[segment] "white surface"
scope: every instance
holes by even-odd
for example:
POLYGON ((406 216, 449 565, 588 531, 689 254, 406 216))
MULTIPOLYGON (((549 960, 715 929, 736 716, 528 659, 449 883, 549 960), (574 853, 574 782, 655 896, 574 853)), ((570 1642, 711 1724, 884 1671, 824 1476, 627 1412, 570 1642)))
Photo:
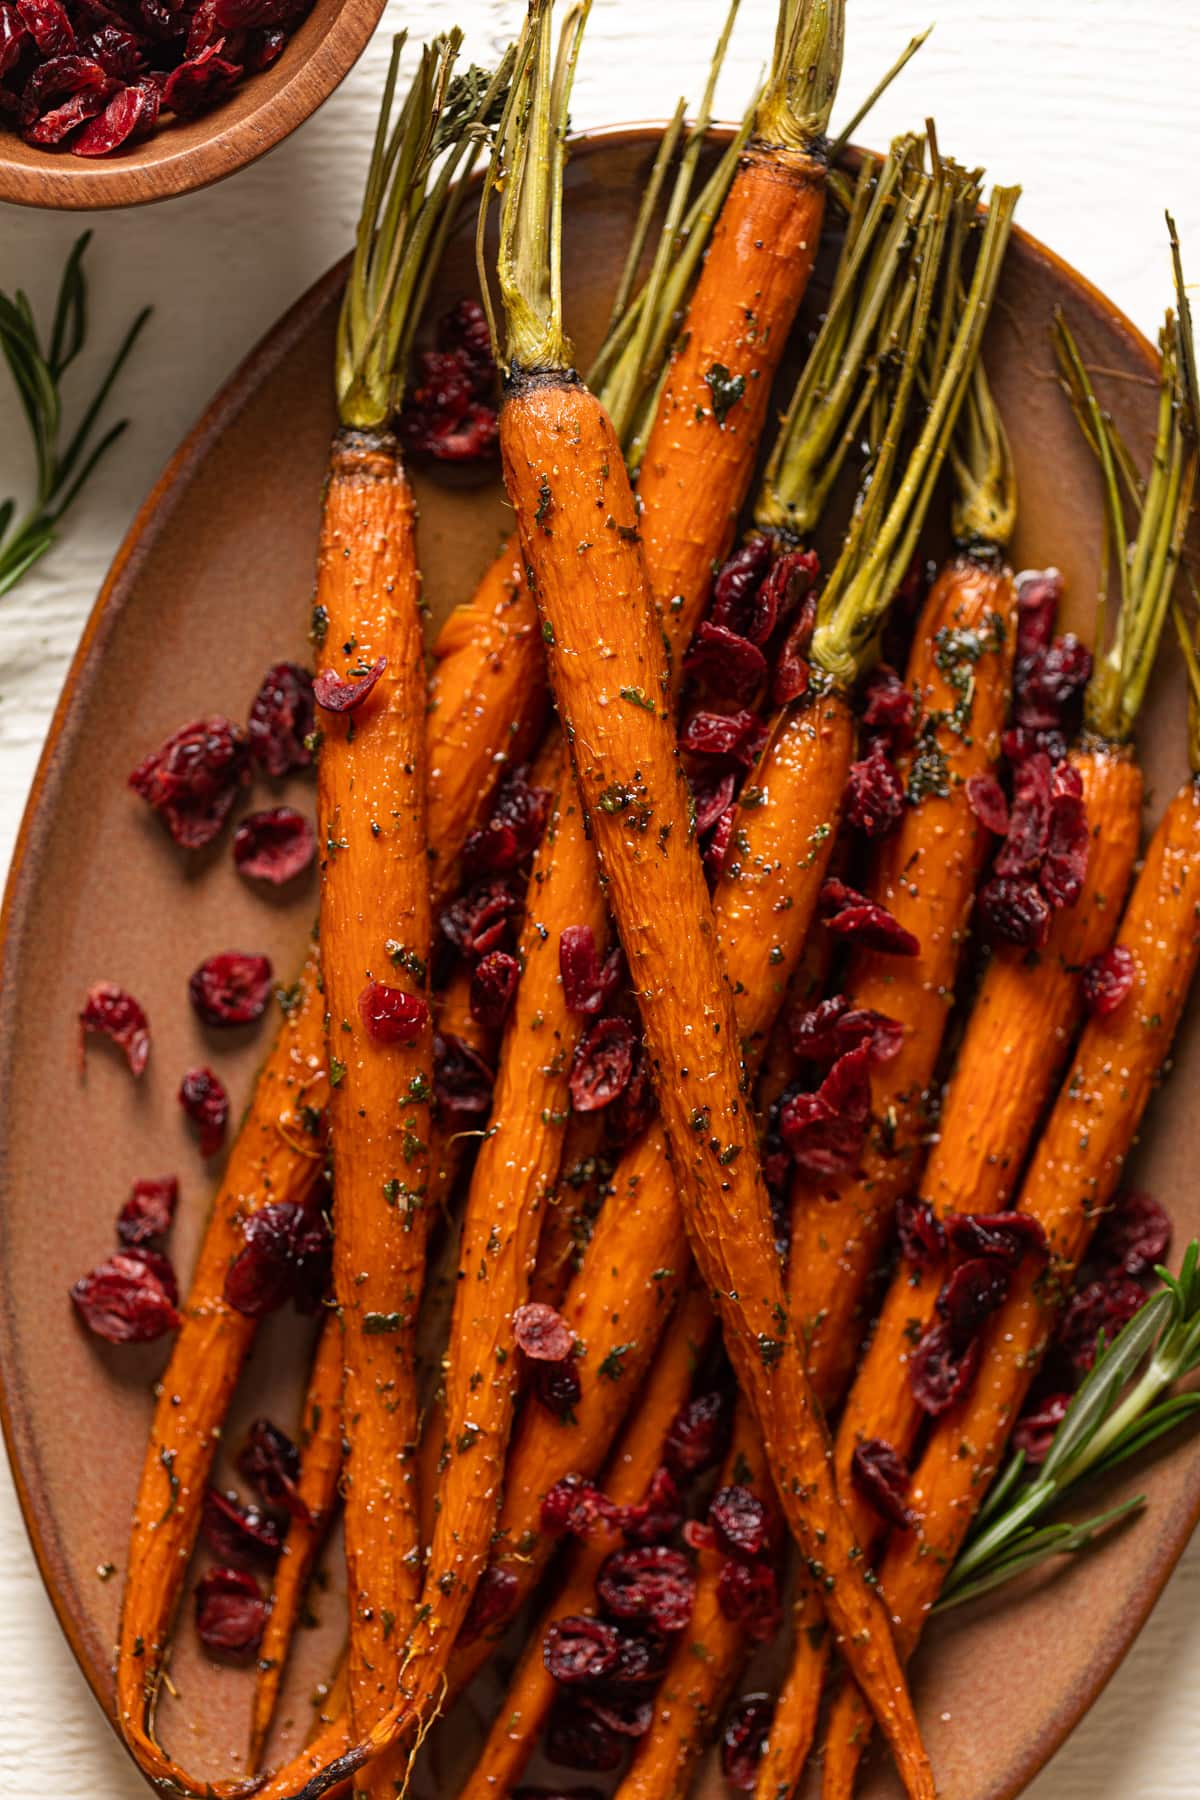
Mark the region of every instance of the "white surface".
MULTIPOLYGON (((243 354, 348 243, 387 43, 382 31, 342 90, 271 157, 222 186, 151 209, 97 216, 91 258, 95 346, 105 347, 140 303, 153 302, 156 314, 119 397, 135 424, 67 527, 66 541, 15 594, 0 603, 0 864, 6 866, 51 711, 101 577, 135 509, 180 437, 243 354)), ((1147 333, 1155 330, 1170 289, 1162 206, 1175 211, 1196 280, 1200 283, 1200 9, 1193 0, 1091 0, 852 0, 844 95, 861 95, 910 34, 937 18, 935 33, 862 136, 872 143, 933 113, 946 150, 1026 189, 1019 217, 1112 296, 1147 333)), ((5 1467, 0 1474, 0 1668, 4 1676, 4 1722, 0 1730, 0 1794, 11 1800, 52 1793, 59 1800, 139 1800, 147 1792, 100 1717, 57 1627, 34 1566, 5 1467)), ((1191 1701, 1200 1680, 1200 1543, 1185 1559, 1134 1651, 1091 1715, 1031 1791, 1031 1800, 1183 1800, 1200 1792, 1200 1723, 1191 1701)), ((698 93, 723 0, 596 0, 573 109, 578 126, 663 116, 680 92, 698 93)), ((23 285, 43 303, 81 220, 0 207, 0 286, 23 285)), ((516 27, 519 0, 392 1, 387 23, 419 40, 457 16, 481 59, 516 27)), ((774 0, 745 0, 721 94, 726 114, 738 113, 770 40, 774 0)), ((24 448, 13 397, 0 376, 0 496, 19 483, 24 448)), ((991 1677, 1003 1706, 1003 1672, 991 1677)))

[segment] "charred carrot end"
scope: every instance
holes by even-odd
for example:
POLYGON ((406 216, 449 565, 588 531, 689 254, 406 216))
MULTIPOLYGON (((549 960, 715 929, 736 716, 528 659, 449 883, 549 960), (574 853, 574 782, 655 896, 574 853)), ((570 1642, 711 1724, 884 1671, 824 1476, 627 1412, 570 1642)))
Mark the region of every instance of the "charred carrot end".
POLYGON ((985 563, 964 555, 942 569, 918 621, 905 678, 918 703, 918 744, 897 765, 910 801, 898 829, 885 840, 869 890, 917 940, 920 953, 904 960, 863 950, 854 957, 846 986, 853 1005, 883 1013, 904 1028, 900 1051, 873 1078, 873 1115, 880 1123, 858 1174, 814 1182, 798 1174, 793 1191, 792 1253, 788 1279, 790 1303, 806 1342, 810 1379, 825 1406, 838 1401, 853 1370, 863 1329, 867 1285, 892 1228, 896 1201, 915 1181, 927 1125, 930 1085, 947 1019, 986 839, 966 794, 971 776, 990 770, 998 759, 1013 664, 1017 605, 1010 573, 998 557, 985 563))
POLYGON ((331 1315, 322 1326, 305 1397, 299 1446, 301 1461, 298 1491, 305 1510, 291 1514, 282 1553, 275 1572, 269 1610, 257 1660, 248 1767, 257 1767, 269 1732, 305 1591, 335 1508, 342 1459, 341 1420, 342 1352, 340 1325, 331 1315))
POLYGON ((469 604, 456 609, 445 622, 434 648, 434 665, 429 684, 426 748, 428 763, 428 821, 434 907, 449 897, 459 884, 462 847, 487 810, 506 769, 529 758, 540 739, 549 704, 545 670, 535 605, 525 585, 515 533, 490 565, 469 604))
MULTIPOLYGON (((1009 1200, 1045 1100, 1047 1073, 1059 1071, 1082 1009, 1078 969, 1111 942, 1136 859, 1142 786, 1138 768, 1129 751, 1098 745, 1071 754, 1081 778, 1089 827, 1089 857, 1083 890, 1076 904, 1056 914, 1047 947, 1034 966, 1024 956, 1000 951, 992 959, 973 1007, 944 1103, 938 1139, 918 1189, 938 1214, 1000 1211, 1009 1200)), ((907 1376, 912 1352, 933 1320, 942 1273, 903 1267, 889 1291, 866 1356, 847 1399, 836 1441, 837 1474, 854 1529, 870 1542, 878 1532, 878 1518, 851 1482, 851 1464, 859 1441, 881 1438, 903 1458, 909 1456, 924 1417, 907 1376)))
POLYGON ((327 1092, 322 1003, 311 959, 290 998, 290 1009, 258 1079, 246 1118, 234 1143, 206 1230, 171 1359, 164 1375, 135 1505, 117 1665, 117 1706, 121 1729, 140 1766, 155 1779, 179 1778, 183 1771, 153 1738, 153 1711, 188 1557, 199 1526, 207 1476, 232 1394, 256 1325, 224 1301, 225 1275, 243 1245, 242 1223, 250 1213, 271 1201, 306 1202, 323 1168, 323 1110, 327 1092))
POLYGON ((645 567, 677 660, 700 620, 714 573, 732 546, 738 516, 752 479, 760 437, 768 415, 771 386, 815 260, 824 214, 826 169, 820 160, 806 152, 752 146, 745 154, 715 229, 644 450, 638 482, 645 567))
MULTIPOLYGON (((460 1791, 458 1800, 489 1800, 512 1789, 529 1759, 557 1692, 557 1685, 546 1669, 543 1652, 545 1634, 555 1619, 595 1610, 595 1578, 609 1546, 589 1541, 572 1554, 568 1574, 530 1633, 528 1643, 473 1772, 460 1791)), ((601 1486, 616 1506, 634 1505, 642 1501, 662 1460, 666 1437, 692 1386, 696 1364, 716 1325, 707 1298, 694 1287, 682 1300, 624 1434, 615 1449, 601 1486)))

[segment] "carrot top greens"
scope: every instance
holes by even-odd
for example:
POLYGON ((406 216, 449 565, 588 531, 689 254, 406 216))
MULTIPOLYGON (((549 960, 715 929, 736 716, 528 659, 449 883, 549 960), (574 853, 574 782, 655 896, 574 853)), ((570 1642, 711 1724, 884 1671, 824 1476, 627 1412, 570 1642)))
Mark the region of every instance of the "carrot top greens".
MULTIPOLYGON (((1109 565, 1116 567, 1120 606, 1107 648, 1098 652, 1085 697, 1084 721, 1089 729, 1110 742, 1128 741, 1149 682, 1182 551, 1196 478, 1197 447, 1188 416, 1185 376, 1190 332, 1181 333, 1178 318, 1169 312, 1160 336, 1161 368, 1157 428, 1150 472, 1144 483, 1139 480, 1133 462, 1109 414, 1102 408, 1072 332, 1061 313, 1055 319, 1055 348, 1064 389, 1101 470, 1108 532, 1109 565), (1126 526, 1126 504, 1131 504, 1137 527, 1131 539, 1126 526)), ((1097 645, 1105 644, 1105 597, 1102 591, 1098 613, 1097 645)))
POLYGON ((335 379, 339 419, 346 428, 372 429, 384 425, 400 406, 412 337, 456 211, 455 179, 469 173, 506 91, 514 55, 508 51, 493 76, 474 66, 454 74, 463 34, 457 28, 422 49, 418 70, 394 124, 390 123, 400 60, 406 39, 403 33, 394 38, 350 272, 339 318, 335 358, 335 379))
POLYGON ((755 121, 755 136, 763 142, 808 153, 820 150, 836 95, 843 62, 845 15, 845 0, 781 0, 771 65, 755 121))

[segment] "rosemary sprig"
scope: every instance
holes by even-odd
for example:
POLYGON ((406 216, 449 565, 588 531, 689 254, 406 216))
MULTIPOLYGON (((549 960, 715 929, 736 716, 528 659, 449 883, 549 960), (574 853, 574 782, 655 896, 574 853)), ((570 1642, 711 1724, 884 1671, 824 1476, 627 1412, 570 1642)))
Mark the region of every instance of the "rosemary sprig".
POLYGON ((1200 1365, 1200 1244, 1194 1241, 1188 1248, 1178 1277, 1157 1269, 1163 1284, 1108 1346, 1101 1341, 1095 1363, 1072 1400, 1038 1473, 1027 1482, 1025 1453, 1017 1451, 994 1486, 937 1603, 942 1611, 985 1593, 1054 1555, 1079 1552, 1115 1523, 1145 1505, 1141 1494, 1080 1523, 1046 1519, 1088 1477, 1105 1474, 1144 1450, 1200 1409, 1200 1392, 1167 1393, 1172 1386, 1200 1365))
POLYGON ((84 346, 88 326, 87 287, 82 263, 92 234, 87 230, 73 244, 62 275, 47 344, 44 348, 28 297, 19 288, 12 297, 0 291, 0 343, 28 423, 35 456, 35 493, 27 513, 14 525, 18 504, 12 497, 0 504, 0 596, 8 592, 57 540, 59 524, 102 459, 128 426, 127 419, 114 423, 94 442, 99 417, 117 378, 152 309, 144 308, 135 317, 74 432, 63 442, 62 379, 84 346))

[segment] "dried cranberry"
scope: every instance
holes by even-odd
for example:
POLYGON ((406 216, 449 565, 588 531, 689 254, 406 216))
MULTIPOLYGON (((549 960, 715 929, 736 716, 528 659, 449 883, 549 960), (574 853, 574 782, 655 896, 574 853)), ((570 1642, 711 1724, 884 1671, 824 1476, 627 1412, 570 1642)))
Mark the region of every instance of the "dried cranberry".
POLYGON ((854 1009, 845 995, 836 995, 807 1011, 793 1011, 788 1019, 789 1040, 794 1054, 802 1060, 827 1065, 864 1043, 869 1046, 872 1063, 888 1062, 899 1053, 903 1042, 903 1026, 872 1009, 854 1009))
POLYGON ((298 1448, 287 1435, 265 1418, 258 1418, 250 1427, 245 1444, 238 1458, 238 1468, 243 1477, 254 1486, 267 1507, 282 1510, 292 1516, 308 1522, 312 1517, 299 1492, 300 1460, 298 1448))
POLYGON ((914 935, 901 925, 886 908, 836 878, 829 878, 823 883, 819 898, 819 911, 830 931, 865 948, 888 954, 917 956, 921 945, 914 935))
POLYGON ((359 995, 359 1012, 363 1025, 372 1041, 383 1046, 410 1045, 418 1040, 429 1019, 429 1007, 424 999, 405 990, 370 980, 359 995))
POLYGON ((986 830, 996 836, 1003 837, 1008 833, 1010 822, 1008 804, 1005 794, 996 776, 989 772, 976 772, 969 777, 966 784, 966 795, 972 811, 986 830))
POLYGON ((902 1255, 915 1269, 931 1270, 944 1257, 946 1244, 944 1227, 928 1202, 919 1198, 905 1197, 897 1202, 896 1213, 898 1235, 902 1255))
POLYGON ((1101 1225, 1096 1248, 1098 1257, 1118 1267, 1129 1277, 1148 1276, 1165 1258, 1171 1242, 1171 1221, 1165 1209, 1147 1192, 1129 1191, 1120 1197, 1101 1225))
POLYGON ((195 970, 189 980, 189 995, 193 1008, 203 1023, 215 1027, 232 1027, 256 1022, 265 1011, 271 992, 272 968, 269 959, 262 955, 228 950, 210 957, 195 970))
POLYGON ((563 1694, 551 1709, 545 1740, 545 1752, 550 1761, 563 1766, 598 1772, 611 1771, 619 1766, 623 1755, 622 1739, 591 1712, 563 1694))
POLYGON ((222 1144, 229 1111, 228 1095, 221 1081, 210 1068, 200 1067, 188 1071, 183 1078, 179 1091, 179 1101, 188 1117, 197 1128, 200 1151, 203 1156, 210 1157, 218 1152, 222 1144))
POLYGON ((79 1279, 70 1290, 71 1298, 86 1325, 96 1335, 116 1344, 149 1342, 178 1327, 180 1319, 177 1309, 178 1289, 173 1270, 165 1257, 144 1246, 122 1249, 79 1279))
POLYGON ((839 1058, 816 1092, 792 1094, 780 1109, 780 1127, 784 1140, 800 1168, 809 1176, 820 1177, 850 1172, 858 1166, 870 1118, 871 1094, 869 1072, 872 1046, 865 1042, 839 1058))
POLYGON ((140 1179, 134 1182, 130 1196, 119 1212, 116 1223, 117 1237, 125 1248, 136 1248, 161 1243, 170 1229, 178 1199, 178 1180, 173 1176, 154 1179, 140 1179))
POLYGON ((111 983, 98 983, 90 989, 79 1017, 83 1034, 96 1033, 107 1037, 124 1052, 129 1068, 136 1078, 145 1070, 150 1048, 150 1032, 147 1018, 140 1004, 125 990, 111 983))
POLYGON ((494 403, 496 375, 486 317, 475 300, 462 300, 439 324, 437 349, 420 353, 416 378, 410 382, 400 420, 400 434, 407 451, 443 462, 463 463, 482 460, 493 452, 498 438, 498 418, 494 403))
POLYGON ((714 826, 733 804, 736 785, 734 775, 728 772, 718 774, 714 769, 702 767, 689 775, 693 806, 694 829, 697 836, 701 837, 714 826))
POLYGON ((599 1723, 619 1737, 635 1739, 645 1736, 653 1722, 655 1709, 652 1700, 629 1697, 623 1699, 611 1695, 601 1698, 593 1694, 580 1695, 579 1705, 596 1719, 599 1723))
POLYGON ((913 740, 916 718, 916 704, 914 694, 906 687, 897 670, 882 662, 876 668, 866 684, 862 719, 867 729, 881 733, 893 748, 904 747, 913 740))
POLYGON ((721 1766, 726 1781, 737 1791, 752 1792, 755 1788, 759 1766, 767 1745, 774 1712, 774 1702, 768 1694, 752 1694, 739 1699, 728 1712, 721 1740, 721 1766))
POLYGON ((1022 658, 1014 679, 1016 695, 1015 715, 1019 724, 1034 729, 1048 729, 1062 722, 1072 704, 1085 688, 1091 673, 1092 661, 1090 652, 1074 635, 1069 633, 1053 638, 1044 650, 1022 658))
POLYGON ((14 5, 7 4, 7 0, 0 0, 0 77, 6 74, 18 61, 29 38, 29 34, 14 5))
POLYGON ((1073 1295, 1066 1308, 1057 1333, 1057 1341, 1078 1375, 1084 1375, 1094 1363, 1101 1334, 1109 1344, 1145 1303, 1146 1295, 1142 1287, 1123 1271, 1117 1270, 1106 1278, 1096 1278, 1073 1295))
POLYGON ((243 1225, 244 1247, 227 1269, 223 1295, 228 1304, 247 1317, 262 1318, 292 1299, 300 1312, 312 1312, 321 1303, 328 1286, 331 1249, 329 1230, 321 1214, 297 1202, 282 1201, 266 1204, 250 1215, 243 1225))
POLYGON ((85 124, 71 144, 72 154, 87 157, 106 155, 137 135, 149 131, 155 123, 159 106, 158 91, 150 81, 125 85, 117 91, 98 114, 85 124))
POLYGON ((1005 1299, 1010 1285, 1009 1269, 998 1257, 989 1255, 974 1257, 958 1266, 944 1285, 937 1301, 937 1310, 949 1327, 953 1347, 960 1351, 977 1335, 986 1321, 1005 1299))
POLYGON ((315 702, 324 710, 340 714, 351 713, 358 709, 370 694, 387 667, 387 658, 381 655, 371 666, 354 675, 349 680, 341 678, 333 669, 323 669, 314 677, 313 690, 315 702))
POLYGON ((916 1517, 906 1503, 910 1472, 902 1458, 891 1444, 881 1439, 865 1439, 856 1444, 851 1463, 851 1476, 855 1487, 884 1522, 903 1530, 912 1528, 916 1517))
POLYGON ((276 26, 293 16, 301 9, 296 0, 216 0, 216 13, 218 22, 225 30, 234 31, 276 26))
POLYGON ((614 1672, 618 1666, 620 1635, 614 1625, 589 1615, 575 1615, 556 1620, 548 1627, 543 1644, 543 1656, 546 1669, 553 1679, 564 1685, 595 1684, 614 1672))
POLYGON ((596 1579, 596 1593, 605 1611, 617 1619, 647 1621, 667 1634, 684 1629, 690 1620, 695 1591, 695 1577, 687 1557, 681 1552, 662 1546, 646 1546, 615 1551, 602 1564, 596 1579))
POLYGON ((706 876, 711 887, 723 876, 728 847, 732 838, 735 815, 735 808, 731 806, 719 819, 711 834, 703 856, 706 876))
MULTIPOLYGON (((52 56, 36 66, 25 85, 21 98, 21 113, 26 126, 46 125, 47 113, 39 123, 37 117, 50 99, 66 96, 76 99, 89 97, 94 101, 93 110, 104 104, 113 86, 104 69, 95 59, 71 53, 52 56)), ((57 142, 71 126, 65 120, 59 128, 47 127, 41 136, 44 142, 57 142)), ((75 123, 86 114, 77 114, 75 123)))
POLYGON ((669 1469, 661 1465, 653 1474, 644 1501, 622 1508, 620 1525, 628 1542, 642 1545, 665 1541, 671 1537, 682 1522, 683 1514, 679 1489, 669 1469))
POLYGON ((294 808, 283 806, 251 814, 240 823, 234 835, 233 852, 236 868, 245 876, 281 886, 307 870, 314 861, 316 849, 315 833, 309 820, 294 808))
POLYGON ((1053 765, 1060 762, 1067 756, 1070 745, 1066 734, 1060 730, 1046 731, 1033 731, 1020 727, 1011 727, 1002 734, 1001 745, 1003 756, 1010 765, 1017 767, 1034 754, 1046 754, 1053 765))
POLYGON ((945 1229, 951 1245, 960 1256, 970 1258, 993 1257, 1012 1269, 1029 1253, 1044 1255, 1047 1251, 1046 1235, 1040 1221, 1031 1215, 1018 1212, 1002 1212, 994 1214, 954 1214, 947 1219, 945 1229))
POLYGON ((439 348, 461 352, 481 392, 494 390, 497 378, 490 330, 484 309, 478 300, 465 295, 438 320, 437 339, 439 348))
POLYGON ((585 1015, 600 1014, 613 998, 624 975, 624 957, 619 945, 610 951, 603 964, 600 963, 592 926, 568 926, 560 932, 559 951, 559 966, 566 1005, 573 1012, 585 1015))
POLYGON ((281 1552, 282 1541, 275 1521, 256 1507, 243 1505, 232 1495, 224 1494, 210 1486, 205 1493, 202 1521, 202 1533, 210 1549, 225 1563, 252 1562, 272 1567, 281 1552))
POLYGON ((531 1373, 531 1391, 538 1403, 562 1423, 570 1422, 581 1395, 582 1389, 576 1358, 571 1357, 559 1362, 534 1362, 531 1373))
POLYGON ((1037 1466, 1045 1460, 1057 1431, 1070 1406, 1071 1396, 1066 1393, 1054 1393, 1043 1399, 1035 1409, 1024 1414, 1017 1424, 1012 1437, 1013 1448, 1024 1453, 1027 1463, 1037 1466))
POLYGON ((197 55, 183 62, 168 74, 163 93, 163 105, 183 117, 192 116, 206 109, 224 96, 242 74, 241 67, 218 55, 218 47, 224 40, 218 40, 197 55))
POLYGON ((644 1045, 638 1042, 635 1046, 633 1070, 625 1086, 606 1108, 604 1117, 605 1141, 617 1151, 622 1151, 642 1133, 656 1116, 657 1102, 644 1045))
POLYGON ((1034 883, 1026 878, 993 877, 984 886, 979 894, 978 911, 983 933, 993 941, 1005 942, 1024 949, 1034 950, 1042 948, 1047 940, 1050 922, 1050 907, 1034 883))
POLYGON ((472 972, 469 999, 470 1016, 479 1024, 490 1030, 497 1031, 504 1025, 516 994, 520 971, 517 959, 507 951, 497 950, 481 958, 472 972))
POLYGON ((1132 992, 1136 976, 1136 962, 1131 952, 1124 945, 1116 945, 1092 957, 1084 966, 1082 974, 1082 992, 1086 1009, 1092 1017, 1106 1018, 1116 1012, 1132 992))
POLYGON ((110 89, 106 86, 92 90, 80 89, 59 105, 51 109, 26 129, 25 135, 28 142, 45 147, 57 145, 81 124, 94 118, 105 106, 110 89))
POLYGON ((788 624, 798 612, 794 625, 788 632, 787 643, 795 649, 807 652, 816 620, 815 589, 820 570, 819 558, 813 550, 791 550, 776 556, 766 577, 755 594, 753 612, 745 628, 745 634, 755 644, 765 644, 778 625, 788 624))
POLYGON ((866 756, 851 764, 846 787, 846 819, 849 825, 873 839, 881 838, 896 829, 903 815, 905 803, 903 783, 881 740, 875 740, 866 756))
POLYGON ((187 849, 203 848, 219 835, 233 806, 238 789, 248 781, 249 739, 246 732, 219 714, 182 727, 132 771, 128 785, 160 815, 175 842, 187 849))
POLYGON ((1047 648, 1053 636, 1054 624, 1063 593, 1063 582, 1060 574, 1055 568, 1042 571, 1028 571, 1019 576, 1016 584, 1018 612, 1016 651, 1019 658, 1025 658, 1038 650, 1047 648))
POLYGON ((722 1565, 717 1580, 717 1602, 722 1615, 739 1624, 750 1643, 764 1643, 775 1635, 783 1618, 777 1576, 774 1569, 764 1562, 746 1563, 729 1557, 722 1565))
POLYGON ((76 46, 75 32, 65 8, 55 0, 15 0, 17 12, 29 33, 40 56, 47 59, 67 55, 73 52, 76 46))
POLYGON ((963 1349, 956 1349, 950 1327, 945 1323, 940 1323, 927 1330, 909 1359, 908 1370, 910 1386, 919 1405, 928 1416, 938 1418, 969 1388, 979 1364, 981 1341, 979 1337, 972 1338, 963 1349))
POLYGON ((502 946, 509 934, 511 922, 522 910, 521 902, 501 877, 492 877, 477 883, 443 910, 439 922, 442 933, 450 943, 468 957, 478 958, 502 946))
POLYGON ((665 1441, 664 1456, 667 1465, 680 1480, 687 1482, 717 1464, 724 1452, 730 1429, 730 1409, 727 1396, 718 1389, 701 1394, 688 1401, 675 1416, 665 1441))
POLYGON ((271 66, 279 57, 287 40, 287 33, 281 29, 276 28, 252 31, 248 34, 243 59, 247 73, 258 73, 271 66))
POLYGON ((1007 834, 995 860, 995 873, 1001 877, 1029 876, 1037 873, 1047 846, 1050 822, 1052 772, 1049 758, 1043 753, 1035 753, 1019 766, 1014 773, 1014 790, 1007 834))
POLYGON ((636 1041, 632 1026, 620 1015, 599 1018, 581 1038, 576 1048, 568 1083, 573 1107, 576 1112, 588 1113, 600 1110, 611 1103, 625 1088, 632 1074, 636 1041))
POLYGON ((770 1526, 770 1516, 763 1502, 744 1484, 734 1484, 718 1489, 710 1504, 708 1517, 721 1548, 728 1554, 748 1561, 760 1556, 767 1549, 770 1526))
POLYGON ((556 1482, 546 1493, 541 1503, 540 1518, 543 1529, 586 1539, 599 1524, 614 1526, 620 1522, 622 1512, 597 1486, 579 1474, 570 1473, 556 1482))
POLYGON ((266 1621, 267 1607, 255 1578, 247 1572, 225 1567, 208 1569, 197 1584, 195 1598, 197 1632, 207 1653, 240 1662, 250 1660, 258 1651, 266 1621))
POLYGON ((754 712, 743 709, 727 713, 703 710, 692 713, 679 733, 679 747, 687 753, 732 758, 746 768, 753 763, 765 741, 766 729, 754 712))
MULTIPOLYGON (((715 579, 710 617, 718 626, 745 636, 749 635, 756 616, 756 597, 771 565, 773 554, 772 539, 757 533, 737 547, 722 566, 715 579)), ((753 641, 763 642, 769 631, 753 641)))
POLYGON ((520 1583, 512 1571, 495 1564, 489 1564, 485 1569, 473 1592, 468 1610, 456 1640, 460 1644, 469 1643, 507 1621, 515 1609, 520 1583))
POLYGON ((433 1042, 434 1066, 434 1090, 438 1120, 443 1126, 464 1128, 477 1123, 486 1115, 490 1107, 494 1073, 484 1059, 459 1036, 449 1033, 436 1033, 433 1042))
POLYGON ((719 624, 704 620, 699 625, 683 662, 684 673, 701 681, 714 693, 741 702, 749 701, 761 686, 767 674, 767 662, 762 650, 748 639, 719 624))
POLYGON ((312 754, 307 741, 314 730, 315 706, 312 675, 305 667, 289 662, 281 662, 268 669, 252 702, 248 722, 248 734, 252 756, 264 773, 274 779, 311 764, 312 754))
POLYGON ((770 696, 772 705, 777 708, 789 706, 808 691, 810 673, 808 657, 812 634, 814 613, 810 606, 806 606, 799 616, 793 621, 774 660, 771 682, 770 696))
POLYGON ((500 787, 491 816, 486 825, 468 835, 463 848, 464 864, 469 871, 495 873, 513 870, 531 856, 539 844, 549 817, 552 797, 548 789, 529 783, 527 766, 512 769, 500 787))
POLYGON ((1077 770, 1070 763, 1062 762, 1054 771, 1047 842, 1039 877, 1041 891, 1055 909, 1073 906, 1079 899, 1087 869, 1089 849, 1089 836, 1081 779, 1077 770))
POLYGON ((514 1339, 524 1355, 535 1361, 560 1362, 573 1353, 576 1340, 575 1333, 556 1310, 546 1303, 534 1302, 519 1307, 514 1311, 512 1321, 514 1339))

